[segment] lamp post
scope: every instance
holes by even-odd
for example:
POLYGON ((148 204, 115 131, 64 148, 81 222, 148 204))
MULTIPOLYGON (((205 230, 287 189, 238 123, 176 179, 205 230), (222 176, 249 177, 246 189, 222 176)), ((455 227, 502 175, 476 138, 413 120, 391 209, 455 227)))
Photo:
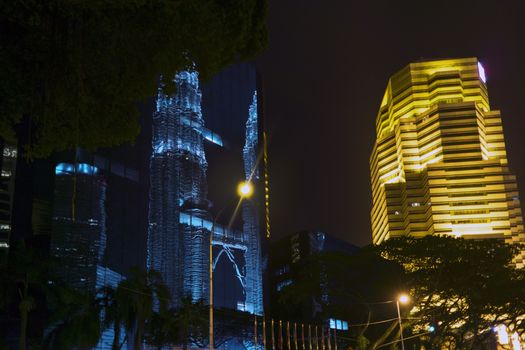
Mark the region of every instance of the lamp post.
POLYGON ((403 350, 405 350, 404 343, 403 333, 402 322, 400 312, 400 303, 404 304, 408 303, 410 299, 408 295, 406 294, 401 294, 396 300, 397 313, 400 331, 400 338, 402 349, 403 350))
MULTIPOLYGON (((214 340, 213 309, 213 247, 212 243, 215 230, 216 223, 225 208, 224 207, 218 211, 213 220, 210 234, 209 247, 209 349, 212 350, 214 349, 214 340)), ((250 181, 245 181, 238 184, 237 191, 241 201, 246 198, 248 198, 252 195, 254 190, 252 185, 250 181)))

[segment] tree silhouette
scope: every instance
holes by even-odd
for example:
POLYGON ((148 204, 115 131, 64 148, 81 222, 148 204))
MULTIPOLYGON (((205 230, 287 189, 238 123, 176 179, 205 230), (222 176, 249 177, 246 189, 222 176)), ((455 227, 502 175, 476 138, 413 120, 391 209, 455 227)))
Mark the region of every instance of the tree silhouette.
POLYGON ((166 88, 170 88, 170 78, 177 72, 193 65, 200 73, 202 78, 208 78, 219 69, 239 60, 252 57, 266 45, 266 31, 264 21, 267 3, 263 0, 210 1, 204 0, 145 0, 123 1, 101 0, 93 1, 59 0, 2 0, 0 10, 0 62, 3 68, 0 73, 0 137, 14 142, 16 124, 25 119, 23 132, 27 137, 25 157, 43 157, 57 151, 74 149, 78 147, 90 150, 133 141, 139 130, 137 103, 155 94, 160 73, 167 77, 166 88))
POLYGON ((172 346, 179 343, 179 331, 177 323, 177 309, 171 308, 161 312, 154 312, 152 316, 148 321, 146 325, 146 332, 145 337, 146 343, 160 350, 164 347, 169 345, 172 346))
POLYGON ((101 307, 96 297, 91 293, 76 290, 66 287, 54 288, 54 292, 48 303, 52 315, 46 328, 46 333, 44 337, 44 344, 46 349, 67 350, 74 348, 92 348, 98 344, 101 334, 101 326, 100 317, 101 307))
POLYGON ((518 245, 509 245, 496 239, 472 240, 442 236, 428 236, 422 239, 408 238, 391 239, 376 247, 379 254, 402 265, 406 269, 403 282, 410 291, 413 309, 408 320, 404 321, 405 327, 411 328, 416 332, 426 332, 431 325, 435 328, 431 335, 426 337, 428 343, 437 348, 448 341, 460 348, 470 349, 475 346, 483 346, 492 336, 491 328, 499 324, 505 324, 523 334, 524 325, 521 320, 525 314, 525 270, 513 268, 512 259, 522 247, 518 245))
POLYGON ((120 282, 117 288, 115 297, 122 312, 123 323, 127 331, 133 334, 132 344, 135 350, 139 350, 142 346, 146 322, 153 316, 155 303, 158 303, 158 309, 162 311, 166 309, 170 298, 168 288, 163 284, 161 276, 157 271, 151 270, 145 272, 135 268, 131 270, 129 278, 120 282))
MULTIPOLYGON (((117 299, 117 290, 111 286, 107 285, 98 290, 98 302, 104 312, 103 315, 102 329, 105 330, 111 328, 113 329, 113 339, 111 349, 114 350, 120 350, 125 342, 127 335, 121 343, 121 332, 125 323, 125 318, 127 314, 127 310, 123 308, 127 298, 124 300, 117 299)), ((118 296, 122 297, 122 293, 118 294, 118 296)))
POLYGON ((184 350, 188 349, 188 344, 192 343, 201 345, 206 341, 208 321, 207 314, 207 308, 203 300, 199 300, 194 302, 190 296, 186 296, 182 298, 180 307, 175 314, 175 323, 179 333, 179 342, 184 350))
POLYGON ((20 331, 18 348, 21 350, 27 349, 27 332, 30 313, 38 307, 45 308, 45 305, 39 305, 37 301, 46 293, 49 287, 47 281, 49 280, 48 269, 51 263, 49 259, 32 248, 27 248, 24 242, 20 241, 17 245, 12 246, 9 256, 8 263, 4 268, 3 274, 6 279, 4 282, 3 299, 4 308, 11 303, 16 303, 19 317, 20 317, 19 327, 20 331))

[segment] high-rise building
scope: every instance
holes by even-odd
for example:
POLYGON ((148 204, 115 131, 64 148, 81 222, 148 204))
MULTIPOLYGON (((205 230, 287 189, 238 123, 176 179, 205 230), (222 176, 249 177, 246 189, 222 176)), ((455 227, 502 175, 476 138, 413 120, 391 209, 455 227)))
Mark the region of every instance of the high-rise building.
MULTIPOLYGON (((194 300, 209 300, 209 252, 210 238, 212 230, 214 285, 214 305, 262 314, 262 275, 260 259, 259 224, 257 203, 245 202, 228 218, 224 197, 216 194, 223 188, 231 187, 223 181, 247 179, 256 182, 259 178, 257 167, 258 149, 258 130, 257 97, 255 84, 247 89, 239 88, 239 77, 244 77, 244 69, 240 66, 221 73, 206 87, 207 103, 200 86, 198 73, 192 70, 179 72, 173 80, 177 90, 174 95, 167 95, 162 86, 159 90, 152 126, 152 152, 150 162, 150 196, 147 268, 158 270, 170 290, 174 306, 178 306, 182 297, 189 296, 194 300), (217 160, 214 175, 221 184, 215 187, 214 203, 208 197, 208 153, 217 160), (216 121, 219 128, 224 128, 226 139, 205 125, 208 116, 216 121), (249 91, 249 100, 240 102, 237 95, 238 90, 249 91), (238 225, 234 217, 238 211, 241 215, 243 224, 238 225), (242 140, 245 148, 230 137, 230 133, 242 140), (228 296, 220 292, 225 288, 229 289, 228 296), (244 102, 248 102, 244 110, 238 113, 244 102), (223 110, 226 104, 229 111, 223 110), (203 106, 208 114, 204 115, 203 106)), ((252 67, 248 75, 252 74, 255 83, 255 74, 252 67)), ((232 185, 231 194, 236 189, 232 185)))
POLYGON ((56 273, 68 285, 81 290, 95 291, 97 278, 97 266, 102 262, 106 247, 106 215, 105 211, 106 185, 104 177, 97 168, 86 163, 59 163, 56 167, 55 190, 54 198, 51 243, 51 254, 60 260, 56 273))
MULTIPOLYGON (((129 241, 136 241, 140 244, 141 240, 145 240, 146 218, 147 211, 143 209, 138 199, 143 193, 140 178, 140 172, 129 167, 108 150, 106 157, 99 154, 92 154, 77 148, 74 154, 63 154, 58 157, 63 160, 67 159, 71 161, 56 163, 55 170, 50 247, 51 255, 58 259, 59 263, 53 269, 54 275, 71 287, 85 292, 98 293, 102 287, 109 286, 115 288, 124 279, 131 266, 144 267, 142 259, 135 257, 134 244, 122 239, 119 230, 125 230, 129 241)), ((101 339, 94 349, 99 350, 111 349, 114 333, 113 326, 102 330, 101 339)), ((122 327, 120 341, 124 343, 125 331, 122 327)), ((101 317, 106 317, 103 311, 101 317)))
POLYGON ((209 260, 207 250, 210 235, 203 225, 193 224, 204 220, 212 222, 208 210, 206 174, 207 164, 204 151, 204 142, 206 135, 214 142, 213 134, 209 130, 205 129, 201 111, 201 95, 197 72, 184 71, 177 74, 174 80, 177 89, 175 96, 166 96, 161 88, 158 95, 156 111, 153 116, 153 131, 151 165, 150 212, 150 224, 148 236, 148 268, 160 271, 165 282, 170 290, 174 304, 177 305, 183 296, 190 295, 195 300, 203 299, 207 301, 209 286, 207 275, 209 260))
POLYGON ((264 184, 267 169, 263 160, 264 130, 263 95, 260 80, 252 63, 234 64, 222 70, 202 87, 202 110, 207 127, 219 134, 224 145, 220 147, 210 143, 205 146, 208 163, 208 197, 213 204, 211 211, 215 216, 222 209, 223 213, 218 221, 242 232, 244 241, 239 244, 229 246, 217 241, 213 248, 214 264, 214 305, 224 308, 234 309, 261 314, 263 310, 262 274, 263 266, 261 258, 263 246, 266 240, 261 239, 261 230, 269 223, 265 216, 266 200, 264 184), (238 183, 243 180, 250 181, 254 188, 254 194, 248 199, 243 199, 239 211, 234 210, 239 200, 235 191, 238 183))
MULTIPOLYGON (((410 64, 390 78, 376 119, 376 130, 377 136, 370 160, 373 203, 371 214, 373 243, 379 243, 391 237, 402 236, 420 237, 430 234, 442 234, 473 238, 491 238, 502 239, 508 243, 525 243, 525 236, 515 176, 509 170, 500 112, 490 108, 484 68, 476 58, 466 58, 419 62, 410 64)), ((516 258, 516 266, 524 266, 523 254, 516 258)))

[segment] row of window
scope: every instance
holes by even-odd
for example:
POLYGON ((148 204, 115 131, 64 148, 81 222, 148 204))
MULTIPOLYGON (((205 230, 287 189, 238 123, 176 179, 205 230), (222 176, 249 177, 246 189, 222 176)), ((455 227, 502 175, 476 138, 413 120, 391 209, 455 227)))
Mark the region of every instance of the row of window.
POLYGON ((329 320, 329 327, 332 329, 347 331, 348 329, 348 322, 342 320, 331 318, 329 320))

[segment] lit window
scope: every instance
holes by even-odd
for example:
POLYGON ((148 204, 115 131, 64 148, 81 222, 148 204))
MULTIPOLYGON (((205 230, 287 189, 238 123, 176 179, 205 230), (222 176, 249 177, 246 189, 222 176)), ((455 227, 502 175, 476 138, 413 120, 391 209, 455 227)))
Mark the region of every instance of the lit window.
POLYGON ((480 79, 484 82, 482 83, 486 83, 486 76, 485 71, 483 67, 479 61, 478 63, 478 70, 480 79))
POLYGON ((348 330, 348 322, 342 320, 331 318, 329 320, 329 327, 332 329, 341 330, 345 331, 348 330))
POLYGON ((285 287, 292 284, 292 281, 288 279, 277 283, 276 288, 277 291, 280 291, 285 287))

